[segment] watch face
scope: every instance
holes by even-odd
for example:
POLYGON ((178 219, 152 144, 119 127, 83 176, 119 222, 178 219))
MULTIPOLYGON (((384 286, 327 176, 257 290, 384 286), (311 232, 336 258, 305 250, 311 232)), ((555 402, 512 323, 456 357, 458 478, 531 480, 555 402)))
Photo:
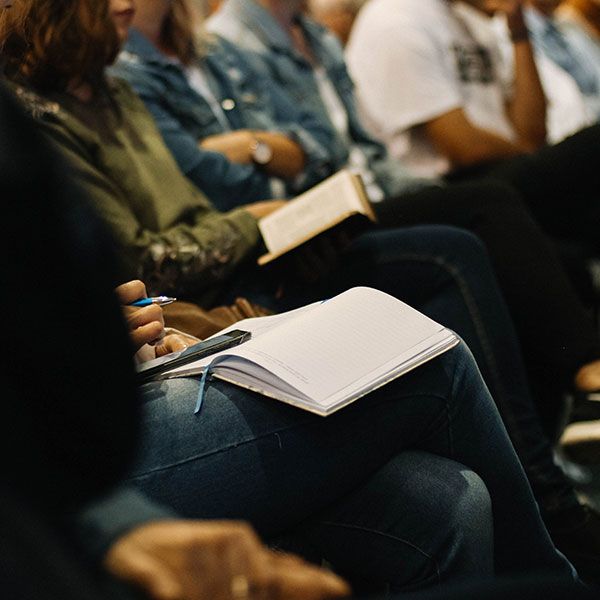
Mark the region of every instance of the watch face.
POLYGON ((271 147, 267 143, 257 140, 253 147, 252 151, 252 155, 254 162, 260 165, 264 165, 268 163, 272 158, 273 154, 271 147))

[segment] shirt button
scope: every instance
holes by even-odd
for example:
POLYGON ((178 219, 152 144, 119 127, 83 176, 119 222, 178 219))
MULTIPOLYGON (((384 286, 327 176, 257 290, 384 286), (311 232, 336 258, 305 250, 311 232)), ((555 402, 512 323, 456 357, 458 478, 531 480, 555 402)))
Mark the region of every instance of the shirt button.
POLYGON ((227 98, 229 99, 224 99, 221 103, 221 107, 226 111, 230 111, 234 109, 236 105, 235 101, 233 99, 227 98))

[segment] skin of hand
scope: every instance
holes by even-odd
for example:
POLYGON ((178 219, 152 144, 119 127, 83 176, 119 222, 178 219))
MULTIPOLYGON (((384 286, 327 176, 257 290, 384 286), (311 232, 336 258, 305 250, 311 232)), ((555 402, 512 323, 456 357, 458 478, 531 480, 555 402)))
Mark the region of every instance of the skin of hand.
POLYGON ((156 357, 160 357, 170 353, 181 351, 186 349, 190 346, 200 342, 201 340, 188 334, 175 330, 167 331, 167 332, 164 338, 158 343, 154 347, 156 357))
POLYGON ((188 347, 199 342, 198 338, 177 330, 166 331, 162 309, 158 304, 140 308, 127 305, 140 298, 147 297, 147 291, 144 283, 138 280, 134 280, 118 286, 115 291, 122 307, 136 353, 137 359, 142 362, 174 352, 184 350, 188 347))
POLYGON ((254 141, 254 137, 251 131, 247 130, 237 130, 211 136, 204 138, 199 145, 203 149, 223 154, 232 162, 240 164, 250 164, 252 161, 251 150, 251 146, 254 141))
POLYGON ((267 200, 250 204, 244 206, 244 209, 251 214, 254 218, 258 220, 269 215, 285 205, 287 201, 283 200, 267 200))
POLYGON ((350 589, 344 581, 329 572, 308 564, 298 558, 270 551, 263 545, 250 527, 243 523, 227 521, 214 521, 210 522, 176 520, 149 523, 134 529, 117 540, 107 553, 104 563, 109 573, 143 590, 154 600, 323 600, 344 597, 350 594, 350 589))
POLYGON ((164 338, 165 334, 163 313, 161 307, 157 305, 152 305, 141 308, 129 306, 128 305, 138 299, 147 297, 147 293, 145 285, 142 281, 135 280, 123 284, 117 287, 115 291, 123 310, 133 344, 136 351, 140 350, 145 344, 155 344, 164 338))

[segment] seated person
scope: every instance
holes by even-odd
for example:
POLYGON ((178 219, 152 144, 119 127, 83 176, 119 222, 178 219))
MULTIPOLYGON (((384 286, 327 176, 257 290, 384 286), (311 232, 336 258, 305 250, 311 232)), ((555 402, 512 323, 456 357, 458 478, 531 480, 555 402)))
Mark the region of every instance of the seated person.
MULTIPOLYGON (((563 386, 557 380, 547 386, 539 381, 539 373, 548 369, 533 366, 542 354, 553 348, 553 372, 565 371, 563 347, 574 347, 595 330, 585 308, 578 302, 550 243, 532 220, 529 212, 523 205, 520 195, 506 188, 500 189, 479 182, 476 186, 453 185, 443 188, 431 187, 373 204, 383 225, 442 222, 471 229, 483 240, 489 252, 524 348, 531 376, 543 391, 539 409, 544 411, 543 402, 563 386), (576 317, 568 327, 573 327, 573 340, 566 343, 543 342, 544 350, 539 346, 549 323, 560 323, 566 314, 576 317), (555 303, 544 305, 545 315, 540 312, 539 297, 552 298, 555 303), (527 290, 521 284, 528 280, 527 290)), ((368 158, 377 144, 366 134, 358 117, 351 81, 346 71, 342 55, 334 39, 304 15, 302 2, 227 0, 208 23, 210 30, 257 54, 266 70, 277 83, 285 87, 297 104, 304 104, 325 122, 346 124, 337 128, 337 144, 346 148, 346 157, 354 150, 372 148, 364 155, 368 158), (338 102, 331 102, 332 94, 338 98, 338 102)), ((149 15, 159 12, 155 3, 140 2, 138 23, 153 22, 149 15)), ((395 80, 383 72, 371 86, 385 80, 390 84, 395 80)), ((366 164, 377 175, 377 161, 369 160, 366 164)), ((143 69, 143 60, 138 56, 137 70, 143 69)), ((155 44, 164 48, 164 42, 155 40, 155 44)), ((385 181, 380 177, 374 177, 376 182, 385 181)), ((372 70, 380 68, 374 63, 372 70)))
POLYGON ((167 145, 173 153, 181 169, 196 186, 203 190, 219 210, 228 210, 238 205, 273 198, 282 198, 304 190, 331 173, 328 149, 332 141, 330 133, 310 112, 301 109, 252 70, 247 58, 221 39, 211 38, 195 44, 190 30, 194 22, 192 8, 182 1, 150 5, 163 14, 150 21, 136 12, 136 20, 141 19, 144 34, 133 28, 112 72, 118 76, 125 75, 154 117, 167 145), (162 35, 165 52, 160 52, 148 38, 146 32, 154 28, 157 22, 164 24, 155 33, 162 35), (202 50, 202 60, 198 60, 196 52, 202 50))
MULTIPOLYGON (((345 595, 349 588, 338 577, 283 554, 269 551, 245 523, 184 520, 120 485, 135 453, 140 414, 131 359, 132 346, 113 290, 116 267, 111 240, 80 192, 70 186, 67 172, 0 84, 0 196, 19 199, 9 217, 2 220, 1 272, 12 299, 2 296, 2 311, 7 316, 5 330, 12 346, 1 366, 5 414, 0 425, 1 468, 0 523, 2 546, 0 553, 0 595, 15 600, 130 600, 142 598, 128 586, 117 585, 116 578, 146 590, 145 598, 201 599, 262 597, 277 600, 327 599, 345 595), (87 511, 74 529, 74 516, 112 490, 111 513, 105 502, 104 556, 94 554, 96 540, 86 536, 87 511)), ((160 337, 161 321, 152 310, 139 312, 154 319, 149 323, 130 322, 133 343, 160 337)), ((181 340, 164 338, 160 351, 177 347, 181 340)))
POLYGON ((499 4, 478 0, 459 3, 454 0, 406 0, 398 8, 387 0, 373 0, 364 9, 357 20, 347 54, 350 67, 357 83, 362 105, 370 121, 397 157, 405 160, 423 175, 452 177, 463 180, 486 176, 508 182, 521 193, 529 208, 547 232, 558 238, 574 240, 587 245, 594 254, 600 252, 597 229, 600 218, 600 202, 597 196, 598 172, 590 167, 588 157, 599 142, 600 126, 589 127, 555 146, 546 147, 546 103, 537 70, 521 3, 517 0, 499 4), (491 18, 498 7, 506 17, 514 48, 515 63, 514 79, 503 78, 498 60, 497 39, 483 36, 479 29, 470 26, 472 17, 491 18), (564 219, 564 206, 567 200, 571 208, 570 219, 564 219), (399 78, 382 77, 391 69, 402 74, 399 78), (399 39, 397 44, 386 43, 392 36, 399 39))
MULTIPOLYGON (((414 230, 373 232, 363 235, 342 255, 342 265, 326 280, 312 286, 296 285, 292 293, 276 296, 279 285, 248 265, 256 257, 258 234, 251 213, 256 206, 222 215, 214 211, 176 168, 150 118, 137 99, 122 82, 104 80, 101 67, 94 78, 81 64, 52 62, 53 52, 70 51, 70 47, 61 47, 63 40, 48 35, 49 19, 40 3, 29 0, 20 4, 28 9, 27 18, 21 22, 15 6, 11 12, 12 26, 3 29, 8 71, 25 86, 15 88, 37 117, 39 125, 72 162, 73 173, 89 193, 99 211, 112 228, 127 263, 123 271, 130 276, 140 273, 150 278, 152 289, 202 301, 206 305, 226 300, 232 286, 282 309, 336 293, 356 283, 381 288, 412 303, 464 335, 473 346, 506 415, 515 443, 519 448, 539 498, 557 523, 553 535, 576 553, 581 545, 580 534, 588 535, 598 517, 580 506, 573 491, 552 462, 551 449, 534 414, 520 366, 512 329, 480 247, 468 234, 442 228, 418 228, 414 230), (39 56, 32 47, 26 58, 34 68, 21 69, 23 39, 15 22, 29 28, 26 38, 43 28, 45 48, 39 56), (570 531, 561 531, 562 511, 568 511, 574 524, 570 531), (440 259, 438 245, 445 249, 440 259), (519 423, 527 424, 519 434, 519 423), (245 277, 241 284, 233 279, 245 277)), ((53 19, 69 19, 70 31, 87 32, 77 14, 56 12, 53 19)), ((123 38, 131 13, 128 7, 112 9, 123 38)), ((81 57, 82 64, 98 64, 94 47, 82 46, 93 54, 81 57)), ((114 55, 114 44, 99 58, 102 65, 114 55)), ((271 206, 267 203, 258 206, 262 210, 271 206)))

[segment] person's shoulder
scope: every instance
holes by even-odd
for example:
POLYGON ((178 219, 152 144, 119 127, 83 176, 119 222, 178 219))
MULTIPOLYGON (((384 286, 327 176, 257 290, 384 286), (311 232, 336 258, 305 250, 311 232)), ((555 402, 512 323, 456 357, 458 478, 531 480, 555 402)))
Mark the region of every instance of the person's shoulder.
POLYGON ((447 18, 448 6, 446 0, 403 0, 399 2, 395 0, 370 0, 359 13, 354 27, 363 35, 381 34, 384 30, 391 34, 398 32, 405 36, 417 31, 427 34, 427 32, 434 31, 443 26, 442 21, 447 18))
POLYGON ((408 17, 413 16, 417 17, 427 15, 443 14, 447 10, 448 0, 403 0, 399 2, 396 0, 370 0, 364 7, 361 12, 382 16, 392 17, 399 16, 408 17))
POLYGON ((37 121, 57 121, 63 115, 64 111, 59 102, 47 98, 39 93, 21 85, 13 84, 11 86, 13 92, 24 111, 37 121))
POLYGON ((235 8, 226 3, 206 21, 205 26, 206 30, 228 40, 240 48, 247 49, 261 54, 266 52, 266 46, 264 41, 257 33, 250 22, 243 18, 235 8))
POLYGON ((111 75, 106 79, 106 83, 109 94, 116 103, 120 109, 141 110, 145 111, 143 103, 129 81, 119 76, 111 75))

